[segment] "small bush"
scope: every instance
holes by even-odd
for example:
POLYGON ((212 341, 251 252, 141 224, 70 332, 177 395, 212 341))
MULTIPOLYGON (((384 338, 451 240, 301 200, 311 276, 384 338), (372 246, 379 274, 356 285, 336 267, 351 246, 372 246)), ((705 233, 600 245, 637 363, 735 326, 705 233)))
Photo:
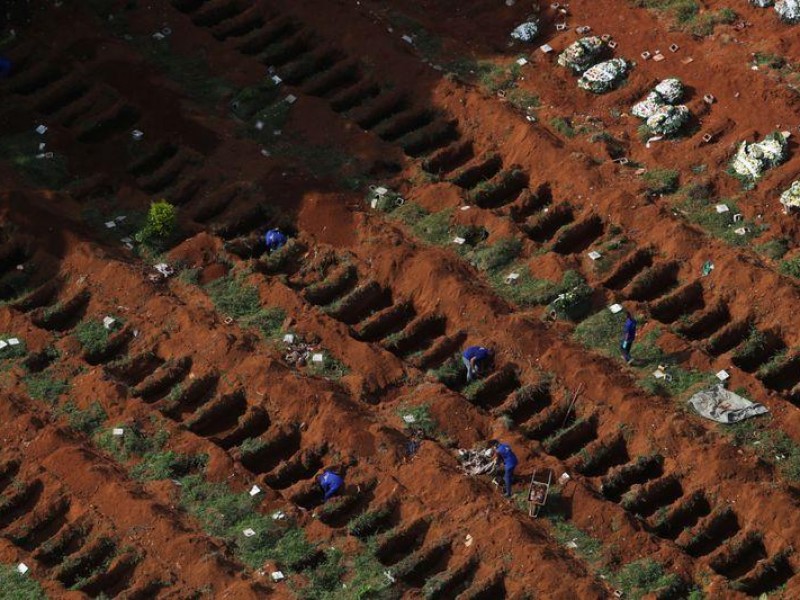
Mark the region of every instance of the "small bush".
POLYGON ((177 208, 165 200, 161 200, 150 204, 145 226, 136 234, 135 238, 139 243, 148 244, 154 242, 163 242, 167 240, 174 234, 177 224, 177 208))
MULTIPOLYGON (((773 260, 780 260, 788 251, 790 246, 788 239, 783 237, 774 239, 759 245, 755 246, 755 250, 761 254, 773 260)), ((800 262, 800 256, 797 261, 800 262)), ((797 271, 800 272, 800 266, 797 271)))
POLYGON ((81 322, 75 329, 75 336, 87 354, 97 354, 101 353, 107 348, 110 335, 109 330, 105 328, 102 322, 93 319, 81 322))
POLYGON ((403 420, 403 424, 406 430, 420 430, 427 437, 433 439, 439 434, 439 429, 438 424, 432 416, 430 412, 430 407, 427 403, 416 406, 401 405, 397 410, 398 415, 402 418, 408 415, 413 417, 414 421, 410 423, 403 420))
POLYGON ((576 136, 576 132, 571 123, 569 119, 562 117, 557 117, 552 119, 551 119, 550 123, 556 131, 568 138, 573 138, 576 136))
POLYGON ((795 256, 781 261, 779 268, 780 273, 784 275, 796 278, 800 278, 800 254, 795 256))

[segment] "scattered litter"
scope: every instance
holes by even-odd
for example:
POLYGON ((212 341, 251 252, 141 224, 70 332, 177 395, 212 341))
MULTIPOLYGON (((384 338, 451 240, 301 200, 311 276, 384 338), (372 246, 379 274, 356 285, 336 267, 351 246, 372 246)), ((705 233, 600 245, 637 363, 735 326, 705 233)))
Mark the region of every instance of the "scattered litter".
POLYGON ((721 214, 724 213, 729 212, 730 208, 725 204, 717 204, 715 207, 717 213, 721 214))
POLYGON ((297 101, 297 97, 293 95, 289 94, 285 99, 285 101, 289 104, 293 104, 297 101))
POLYGON ((657 379, 667 379, 666 366, 662 365, 658 365, 656 369, 652 374, 657 379))
POLYGON ((570 541, 565 544, 565 545, 566 548, 571 549, 577 549, 578 547, 577 543, 574 541, 570 541))
POLYGON ((518 25, 510 34, 511 38, 528 43, 532 42, 539 34, 539 23, 535 21, 530 21, 518 25))
POLYGON ((251 528, 248 528, 243 530, 243 535, 246 537, 252 537, 256 535, 256 531, 251 528))
POLYGON ((687 65, 693 62, 694 59, 691 57, 687 57, 681 60, 681 62, 682 64, 687 65))
POLYGON ((385 572, 384 570, 384 575, 390 583, 394 584, 396 581, 395 577, 392 574, 390 570, 386 570, 385 572))
POLYGON ((704 103, 705 102, 710 105, 714 103, 716 99, 713 95, 709 94, 707 94, 703 96, 704 103))
POLYGON ((496 464, 493 456, 491 450, 476 448, 471 449, 459 449, 457 452, 457 458, 461 464, 461 466, 466 475, 471 476, 486 474, 493 472, 496 464))
POLYGON ((264 126, 264 122, 260 120, 257 120, 254 125, 255 129, 261 131, 259 130, 263 130, 264 126))
POLYGON ((253 485, 249 492, 249 496, 253 497, 257 495, 261 492, 261 488, 256 485, 253 485))
POLYGON ((708 276, 715 267, 712 261, 708 260, 703 265, 701 269, 701 275, 704 276, 708 276))
POLYGON ((464 545, 467 547, 470 547, 475 539, 470 534, 466 534, 464 545))
POLYGON ((136 129, 131 132, 131 136, 134 141, 139 141, 144 138, 144 134, 145 133, 140 130, 136 129))
POLYGON ((115 228, 117 224, 116 223, 115 221, 107 221, 109 222, 105 222, 105 226, 110 229, 115 228))
POLYGON ((749 229, 746 227, 741 227, 734 230, 734 233, 738 235, 743 236, 749 233, 749 229))
POLYGON ((663 136, 659 135, 657 136, 653 136, 649 138, 646 142, 645 146, 646 148, 650 148, 651 143, 662 140, 663 136))
POLYGON ((722 382, 723 382, 730 378, 730 376, 728 372, 723 369, 716 373, 716 377, 722 382))
POLYGON ((413 44, 413 39, 408 35, 403 35, 401 39, 406 42, 410 44, 413 44))
POLYGON ((724 384, 720 383, 709 389, 695 393, 688 401, 701 416, 722 423, 734 423, 769 412, 768 408, 760 404, 752 402, 724 388, 724 384))
POLYGON ((274 520, 282 520, 286 518, 285 512, 281 511, 275 511, 270 517, 274 520))
POLYGON ((559 477, 558 482, 558 484, 562 486, 566 484, 571 478, 569 474, 565 472, 559 477))
POLYGON ((124 434, 124 429, 122 428, 113 428, 112 431, 112 435, 115 436, 123 436, 124 434))
POLYGON ((155 32, 152 36, 152 38, 158 41, 164 40, 166 36, 160 32, 155 32))
POLYGON ((267 149, 263 148, 261 150, 261 154, 266 157, 272 156, 271 155, 271 154, 267 149))
POLYGON ((117 320, 109 316, 105 316, 103 319, 103 325, 106 330, 111 329, 114 324, 117 320))
POLYGON ((741 213, 737 213, 733 215, 733 221, 735 222, 739 222, 743 220, 743 216, 741 213))
POLYGON ((3 349, 8 346, 8 343, 6 341, 2 340, 0 340, 0 350, 3 349))
POLYGON ((527 64, 529 62, 524 57, 520 57, 522 58, 517 59, 516 64, 520 65, 518 66, 523 66, 527 64))
POLYGON ((166 263, 159 263, 153 266, 155 271, 156 271, 165 278, 171 277, 174 273, 174 269, 166 263))
POLYGON ((46 143, 42 142, 43 143, 40 143, 38 147, 39 151, 43 151, 46 147, 46 143))
POLYGON ((470 209, 472 207, 469 205, 465 205, 460 208, 460 210, 465 211, 470 209))
POLYGON ((24 575, 24 574, 28 572, 29 568, 26 564, 21 562, 17 565, 16 569, 19 573, 24 575))
POLYGON ((35 129, 36 133, 37 133, 41 135, 45 134, 48 130, 47 126, 43 124, 39 124, 35 129))
POLYGON ((283 338, 283 341, 290 344, 294 342, 295 337, 294 334, 285 334, 283 338))
POLYGON ((540 46, 540 50, 544 53, 547 54, 553 52, 553 47, 548 44, 543 44, 545 45, 540 46))
POLYGON ((622 598, 624 594, 624 592, 620 590, 615 590, 614 592, 614 596, 617 598, 622 598))
POLYGON ((596 251, 592 251, 588 253, 588 257, 592 260, 595 261, 601 258, 601 254, 596 251))
POLYGON ((128 218, 124 215, 116 216, 114 220, 118 222, 122 222, 128 218))
POLYGON ((592 27, 588 26, 580 26, 576 28, 576 32, 580 35, 584 35, 590 32, 592 27))
POLYGON ((271 79, 275 85, 277 85, 281 84, 283 80, 282 79, 281 77, 277 75, 273 75, 271 78, 271 79))
POLYGON ((316 350, 315 346, 306 343, 301 340, 293 338, 293 342, 286 342, 288 346, 284 358, 291 366, 300 367, 305 366, 310 359, 312 353, 316 350))
POLYGON ((653 61, 656 62, 660 62, 665 60, 665 56, 659 53, 656 53, 652 58, 653 61))
POLYGON ((20 340, 18 338, 14 337, 15 338, 9 338, 7 341, 9 346, 15 346, 20 344, 20 340))
POLYGON ((273 582, 277 582, 281 581, 285 579, 285 575, 280 571, 273 571, 270 576, 273 581, 273 582))
POLYGON ((460 245, 461 245, 465 244, 466 240, 465 238, 456 236, 453 240, 453 243, 460 245))
POLYGON ((519 278, 519 273, 513 272, 508 274, 505 278, 505 283, 511 285, 515 283, 516 283, 519 278))
POLYGON ((322 353, 314 353, 312 356, 312 362, 317 363, 323 363, 324 361, 324 354, 322 353))
POLYGON ((609 309, 612 314, 616 314, 622 311, 623 307, 619 304, 614 304, 609 307, 609 309))

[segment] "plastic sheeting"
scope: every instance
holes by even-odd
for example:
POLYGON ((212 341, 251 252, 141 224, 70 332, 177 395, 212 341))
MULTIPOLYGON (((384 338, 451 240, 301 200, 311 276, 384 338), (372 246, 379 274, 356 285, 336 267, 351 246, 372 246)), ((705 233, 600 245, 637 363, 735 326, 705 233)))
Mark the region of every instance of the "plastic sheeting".
POLYGON ((568 46, 559 56, 557 60, 558 64, 562 66, 571 68, 575 73, 582 73, 588 69, 597 62, 606 44, 598 36, 588 36, 580 39, 568 46))
POLYGON ((694 394, 687 402, 703 417, 717 422, 729 424, 739 422, 755 416, 768 413, 769 409, 762 404, 754 403, 724 388, 721 383, 712 388, 694 394))
POLYGON ((759 179, 764 171, 780 164, 788 158, 786 138, 781 133, 777 132, 767 136, 762 142, 754 143, 742 142, 731 164, 734 171, 740 175, 754 179, 759 179))

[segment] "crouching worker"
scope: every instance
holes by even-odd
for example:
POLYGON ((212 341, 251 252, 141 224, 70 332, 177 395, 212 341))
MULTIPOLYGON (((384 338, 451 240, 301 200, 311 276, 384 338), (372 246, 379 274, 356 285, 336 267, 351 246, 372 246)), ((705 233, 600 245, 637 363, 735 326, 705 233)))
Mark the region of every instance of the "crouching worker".
POLYGON ((0 80, 10 77, 12 70, 12 63, 7 57, 0 56, 0 80))
POLYGON ((492 350, 481 346, 470 346, 463 351, 462 360, 467 370, 466 377, 467 383, 471 382, 482 371, 490 365, 492 357, 492 350))
POLYGON ((330 469, 324 469, 322 474, 317 477, 317 482, 320 486, 324 494, 323 501, 326 501, 338 492, 345 482, 341 476, 330 469))
POLYGON ((514 471, 518 463, 517 457, 513 452, 509 445, 500 442, 496 440, 490 440, 489 445, 494 451, 495 457, 495 463, 498 464, 502 460, 504 469, 505 497, 511 497, 514 471))
POLYGON ((273 252, 283 247, 287 243, 288 239, 287 236, 279 229, 275 228, 267 231, 264 238, 268 251, 273 252))

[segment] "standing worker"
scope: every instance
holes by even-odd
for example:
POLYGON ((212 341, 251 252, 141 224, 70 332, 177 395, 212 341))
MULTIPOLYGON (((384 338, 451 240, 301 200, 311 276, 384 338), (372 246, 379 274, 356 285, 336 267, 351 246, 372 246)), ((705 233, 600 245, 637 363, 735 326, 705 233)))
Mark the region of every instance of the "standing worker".
POLYGON ((12 68, 12 62, 7 58, 3 56, 0 56, 0 79, 8 78, 11 74, 12 68))
POLYGON ((280 231, 280 229, 275 228, 267 231, 264 239, 269 252, 275 251, 281 248, 286 244, 288 240, 286 235, 280 231))
POLYGON ((636 334, 637 326, 637 322, 630 312, 626 311, 626 319, 623 331, 623 339, 621 343, 621 352, 623 357, 628 365, 633 361, 630 353, 636 334))
POLYGON ((324 494, 323 501, 326 501, 334 495, 343 485, 344 481, 342 477, 330 469, 324 469, 322 474, 317 478, 317 482, 320 486, 324 494))
POLYGON ((493 355, 491 350, 481 346, 470 346, 463 351, 462 360, 467 370, 466 380, 468 384, 476 376, 482 368, 484 363, 489 361, 493 355))
POLYGON ((512 493, 512 487, 514 471, 518 463, 518 459, 508 444, 501 443, 497 440, 490 440, 489 445, 494 451, 496 465, 501 459, 504 467, 505 497, 511 497, 512 493))

